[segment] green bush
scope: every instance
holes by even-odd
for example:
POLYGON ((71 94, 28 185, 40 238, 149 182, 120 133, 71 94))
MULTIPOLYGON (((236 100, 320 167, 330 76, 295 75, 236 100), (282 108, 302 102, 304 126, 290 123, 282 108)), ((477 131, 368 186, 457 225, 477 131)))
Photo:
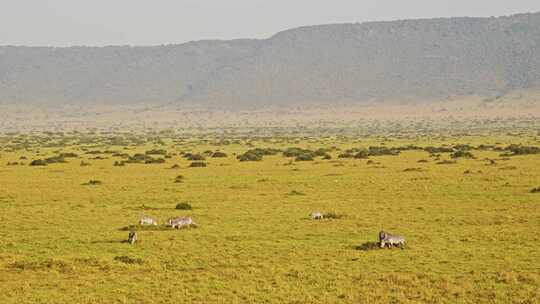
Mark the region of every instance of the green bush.
POLYGON ((300 155, 296 156, 295 161, 313 161, 314 159, 312 154, 306 153, 302 153, 304 154, 298 154, 300 155))
POLYGON ((263 157, 263 156, 252 151, 248 151, 238 156, 237 157, 238 160, 242 162, 247 161, 262 161, 263 157))
POLYGON ((192 206, 187 202, 181 202, 176 205, 175 209, 180 210, 192 210, 192 206))

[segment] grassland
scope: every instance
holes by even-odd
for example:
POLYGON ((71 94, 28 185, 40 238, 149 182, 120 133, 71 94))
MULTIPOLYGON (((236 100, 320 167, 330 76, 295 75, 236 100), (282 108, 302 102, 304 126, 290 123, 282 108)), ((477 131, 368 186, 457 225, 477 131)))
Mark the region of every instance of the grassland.
POLYGON ((3 303, 416 303, 540 303, 540 193, 530 193, 532 189, 540 186, 540 154, 506 156, 510 143, 538 147, 540 142, 535 132, 476 135, 428 135, 343 137, 339 136, 285 136, 275 137, 179 136, 172 134, 117 135, 93 133, 48 134, 30 135, 12 134, 0 136, 0 291, 3 303), (122 228, 134 224, 144 215, 156 218, 161 224, 170 216, 186 215, 193 217, 200 227, 180 230, 158 229, 138 231, 139 242, 134 245, 125 244, 128 232, 122 228), (262 161, 240 161, 235 157, 255 147, 281 149, 296 147, 313 150, 325 147, 331 159, 315 157, 313 161, 297 161, 280 153, 264 156, 262 161), (414 145, 396 155, 371 156, 367 159, 337 158, 347 149, 372 146, 393 148, 414 145), (405 249, 370 249, 380 229, 405 235, 408 241, 405 249), (227 158, 206 157, 207 167, 189 168, 191 161, 182 156, 188 152, 201 153, 208 150, 226 152, 227 158), (451 152, 427 153, 425 147, 446 147, 457 151, 460 144, 467 144, 475 158, 450 158, 451 152), (115 164, 151 150, 165 150, 165 154, 152 155, 153 159, 164 158, 164 163, 125 163, 122 167, 115 164), (342 214, 343 218, 312 221, 308 216, 314 210, 342 214), (30 161, 58 156, 63 153, 76 154, 45 166, 29 166, 30 161), (190 202, 193 210, 175 210, 177 202, 190 202))

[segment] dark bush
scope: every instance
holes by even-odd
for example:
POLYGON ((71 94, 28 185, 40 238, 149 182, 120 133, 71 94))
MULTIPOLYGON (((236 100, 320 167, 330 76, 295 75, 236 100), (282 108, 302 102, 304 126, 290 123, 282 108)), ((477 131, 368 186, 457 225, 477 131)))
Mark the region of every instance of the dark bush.
POLYGON ((503 149, 509 153, 505 154, 503 155, 505 156, 521 155, 536 154, 540 154, 540 148, 538 147, 531 146, 527 146, 512 144, 503 149))
POLYGON ((192 210, 192 206, 187 202, 181 202, 176 205, 175 209, 180 210, 192 210))
POLYGON ((204 162, 196 161, 198 162, 192 162, 189 167, 205 167, 208 165, 204 162))
POLYGON ((252 151, 248 151, 238 156, 237 157, 238 160, 242 162, 247 161, 262 161, 263 157, 263 156, 252 151))
POLYGON ((323 214, 323 218, 328 219, 341 219, 346 217, 346 214, 334 212, 335 211, 331 211, 323 214))
POLYGON ((45 161, 41 159, 36 159, 38 160, 33 160, 30 164, 30 166, 47 166, 47 162, 45 162, 45 161))
POLYGON ((45 162, 49 164, 58 163, 65 163, 65 161, 63 157, 59 156, 52 156, 54 157, 47 158, 46 157, 45 162))
POLYGON ((165 159, 161 158, 153 159, 155 158, 150 157, 145 160, 145 164, 160 164, 165 163, 165 159))
POLYGON ((227 154, 223 152, 217 151, 212 154, 212 158, 223 158, 227 157, 227 154))
POLYGON ((205 159, 205 157, 203 155, 199 154, 191 154, 191 153, 185 157, 187 158, 185 159, 192 161, 204 161, 205 159))
POLYGON ((389 155, 394 156, 399 154, 401 150, 384 147, 370 146, 368 150, 368 156, 378 156, 389 155))
POLYGON ((353 153, 346 152, 344 153, 342 153, 338 155, 338 158, 352 158, 356 155, 351 154, 353 153))
POLYGON ((85 185, 101 185, 102 183, 101 181, 97 180, 92 180, 88 181, 89 182, 82 184, 85 185))
POLYGON ((126 264, 136 264, 141 265, 145 262, 142 259, 138 258, 133 258, 126 256, 117 256, 113 259, 116 261, 126 264))
POLYGON ((296 156, 295 161, 313 161, 314 159, 312 154, 306 153, 302 153, 304 154, 298 154, 300 155, 296 156))
POLYGON ((455 145, 454 144, 453 149, 458 150, 464 151, 468 151, 473 149, 474 148, 467 144, 457 144, 459 145, 455 145))
POLYGON ((447 147, 425 147, 424 149, 425 151, 431 153, 429 154, 445 153, 449 153, 454 152, 454 149, 447 147))
POLYGON ((367 159, 369 156, 370 155, 368 151, 366 150, 361 150, 357 152, 354 156, 355 159, 367 159))
POLYGON ((82 160, 81 159, 80 166, 82 167, 86 166, 90 166, 91 164, 82 160))
POLYGON ((59 157, 66 158, 78 158, 79 156, 77 154, 73 153, 63 153, 59 154, 59 157))
POLYGON ((305 149, 294 147, 290 148, 288 148, 284 151, 283 152, 283 156, 288 157, 299 157, 297 156, 308 154, 313 155, 313 151, 305 149))
POLYGON ((453 160, 443 160, 436 163, 436 164, 440 165, 449 164, 456 164, 457 162, 453 160))
POLYGON ((153 150, 146 151, 145 154, 148 155, 166 155, 167 153, 167 151, 163 149, 151 149, 153 150))
POLYGON ((529 192, 534 193, 540 193, 540 187, 536 187, 538 188, 534 188, 529 192))
POLYGON ((125 162, 123 161, 115 161, 113 165, 114 166, 125 166, 125 162))
POLYGON ((326 154, 321 158, 324 160, 331 160, 332 158, 330 154, 326 154))
POLYGON ((473 159, 475 158, 473 154, 470 152, 462 150, 459 150, 455 152, 451 154, 450 153, 450 157, 455 159, 456 158, 469 158, 473 159))

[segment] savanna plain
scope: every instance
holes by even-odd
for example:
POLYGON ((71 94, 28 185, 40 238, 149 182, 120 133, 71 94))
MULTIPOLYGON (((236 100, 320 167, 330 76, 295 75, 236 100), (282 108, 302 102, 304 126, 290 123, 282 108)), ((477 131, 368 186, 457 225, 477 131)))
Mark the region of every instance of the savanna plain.
POLYGON ((288 134, 199 133, 178 130, 135 132, 108 131, 9 133, 0 136, 0 291, 3 303, 333 303, 540 303, 540 137, 537 127, 503 130, 384 133, 299 132, 288 134), (406 236, 405 248, 379 249, 377 235, 382 230, 406 236), (198 226, 174 230, 165 225, 168 217, 190 216, 198 226), (136 224, 143 215, 156 219, 159 225, 143 226, 136 224), (132 245, 126 242, 129 231, 136 231, 138 240, 132 245), (312 221, 309 213, 320 210, 326 218, 312 221))

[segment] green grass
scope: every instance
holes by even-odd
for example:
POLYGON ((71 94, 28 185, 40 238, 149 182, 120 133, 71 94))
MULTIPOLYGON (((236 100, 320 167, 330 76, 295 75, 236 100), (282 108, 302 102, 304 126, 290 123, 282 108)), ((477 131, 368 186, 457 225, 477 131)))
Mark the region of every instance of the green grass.
MULTIPOLYGON (((321 137, 293 140, 276 138, 273 142, 253 139, 249 146, 242 142, 218 147, 227 157, 206 159, 208 167, 188 168, 191 162, 178 154, 160 164, 127 164, 121 168, 112 165, 122 158, 93 159, 79 150, 121 150, 131 155, 155 149, 164 149, 169 153, 215 151, 217 147, 197 138, 178 143, 164 137, 165 146, 149 143, 125 147, 73 142, 62 146, 64 152, 73 152, 82 156, 46 166, 6 166, 24 154, 29 159, 52 156, 59 147, 46 147, 39 143, 26 150, 8 149, 9 142, 4 142, 0 160, 0 290, 4 303, 170 303, 171 299, 187 303, 538 303, 540 298, 540 194, 530 191, 540 185, 540 155, 521 155, 502 160, 498 151, 472 151, 476 159, 460 158, 452 165, 437 165, 439 161, 450 160, 450 153, 442 153, 438 162, 423 151, 406 151, 397 156, 370 156, 371 165, 364 159, 338 159, 338 155, 349 148, 379 145, 384 138, 346 139, 321 137), (315 150, 335 146, 342 149, 328 152, 333 159, 297 162, 280 154, 264 156, 261 162, 240 162, 236 157, 252 147, 285 149, 292 146, 315 150), (405 249, 378 249, 376 242, 381 229, 407 237, 405 249), (189 216, 199 225, 197 229, 170 229, 162 225, 168 217, 189 216), (318 210, 339 218, 320 221, 309 220, 309 213, 318 210), (149 216, 158 220, 159 226, 136 227, 141 216, 149 216), (124 242, 131 228, 137 230, 138 241, 134 246, 124 242), (193 210, 175 210, 178 201, 189 201, 193 210), (102 181, 99 186, 83 186, 93 180, 102 181), (496 165, 489 165, 485 158, 496 159, 496 165), (183 183, 173 183, 181 172, 183 183), (168 170, 174 164, 179 164, 179 170, 168 170), (81 161, 92 165, 80 167, 81 161)), ((485 144, 538 143, 532 135, 507 135, 486 137, 409 137, 387 141, 388 146, 416 145, 431 146, 460 143, 485 144)))

